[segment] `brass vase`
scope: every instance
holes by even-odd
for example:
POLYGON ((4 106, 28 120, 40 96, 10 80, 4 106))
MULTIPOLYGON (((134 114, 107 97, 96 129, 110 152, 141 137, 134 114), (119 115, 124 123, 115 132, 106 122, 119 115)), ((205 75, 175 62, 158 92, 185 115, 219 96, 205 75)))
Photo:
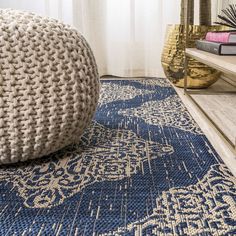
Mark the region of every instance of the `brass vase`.
MULTIPOLYGON (((184 87, 184 72, 185 50, 185 27, 182 25, 169 25, 167 29, 166 39, 162 55, 162 65, 166 76, 172 83, 178 87, 184 87)), ((218 80, 220 76, 220 72, 193 59, 190 59, 189 62, 188 73, 188 88, 207 88, 218 80)), ((208 31, 217 31, 222 30, 222 26, 209 26, 191 25, 189 28, 189 42, 187 46, 194 48, 196 40, 204 38, 208 31)))

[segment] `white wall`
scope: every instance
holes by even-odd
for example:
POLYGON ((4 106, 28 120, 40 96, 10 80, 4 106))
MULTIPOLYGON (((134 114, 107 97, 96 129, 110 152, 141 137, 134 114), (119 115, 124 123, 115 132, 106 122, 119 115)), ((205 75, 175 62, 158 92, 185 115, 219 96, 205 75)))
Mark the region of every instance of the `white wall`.
POLYGON ((219 0, 219 1, 222 6, 223 7, 227 7, 228 4, 236 4, 236 0, 219 0))

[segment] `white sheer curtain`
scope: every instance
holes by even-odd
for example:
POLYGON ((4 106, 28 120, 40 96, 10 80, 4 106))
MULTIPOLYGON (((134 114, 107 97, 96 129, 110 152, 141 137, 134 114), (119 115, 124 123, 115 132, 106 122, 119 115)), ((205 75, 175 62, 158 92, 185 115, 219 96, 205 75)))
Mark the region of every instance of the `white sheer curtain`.
POLYGON ((84 34, 89 41, 95 53, 99 66, 99 70, 101 75, 107 74, 112 75, 129 77, 140 76, 163 76, 160 62, 166 26, 169 23, 178 23, 179 19, 179 15, 180 1, 166 0, 89 0, 79 0, 75 8, 77 12, 77 20, 75 20, 76 25, 84 34))

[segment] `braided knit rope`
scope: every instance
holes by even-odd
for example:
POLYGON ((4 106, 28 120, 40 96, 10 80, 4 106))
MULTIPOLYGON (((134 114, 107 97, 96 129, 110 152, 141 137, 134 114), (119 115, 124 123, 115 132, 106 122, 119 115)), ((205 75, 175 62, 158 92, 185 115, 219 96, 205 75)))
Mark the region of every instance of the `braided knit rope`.
POLYGON ((41 17, 34 14, 20 11, 5 9, 0 9, 0 164, 27 160, 41 157, 58 150, 78 140, 82 134, 85 128, 91 120, 96 108, 99 96, 99 78, 95 61, 91 49, 83 37, 74 29, 55 20, 41 17))

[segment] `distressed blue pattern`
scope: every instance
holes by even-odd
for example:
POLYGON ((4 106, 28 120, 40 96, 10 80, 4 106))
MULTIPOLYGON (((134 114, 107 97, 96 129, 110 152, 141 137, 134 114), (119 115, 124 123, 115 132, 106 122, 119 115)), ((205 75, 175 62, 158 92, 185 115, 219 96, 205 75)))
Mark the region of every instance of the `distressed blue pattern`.
POLYGON ((103 81, 100 102, 94 120, 83 136, 79 144, 69 147, 43 159, 0 168, 0 235, 120 235, 125 236, 144 235, 148 236, 163 235, 236 235, 236 180, 214 150, 173 89, 165 79, 147 79, 149 80, 126 81, 122 80, 110 81, 103 81))

